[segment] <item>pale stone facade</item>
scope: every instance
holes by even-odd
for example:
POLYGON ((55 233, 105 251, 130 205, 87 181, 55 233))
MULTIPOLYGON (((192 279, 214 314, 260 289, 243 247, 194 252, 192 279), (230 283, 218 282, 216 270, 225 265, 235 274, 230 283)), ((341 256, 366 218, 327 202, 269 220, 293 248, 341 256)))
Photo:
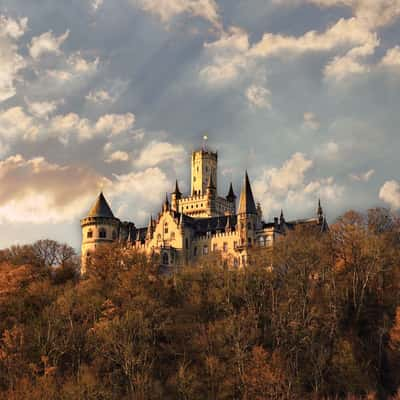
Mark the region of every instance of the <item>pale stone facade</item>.
POLYGON ((137 228, 133 222, 122 222, 114 216, 102 193, 98 197, 88 216, 81 221, 82 233, 82 272, 84 273, 88 259, 99 246, 119 241, 128 247, 136 249, 149 255, 159 255, 161 266, 166 269, 174 269, 193 263, 200 258, 217 252, 230 266, 239 267, 246 265, 249 252, 254 248, 271 246, 278 237, 299 224, 311 225, 322 232, 327 229, 327 223, 320 204, 318 205, 317 216, 308 220, 286 221, 282 212, 280 218, 275 218, 273 222, 264 222, 260 205, 255 203, 249 179, 246 172, 240 196, 239 207, 236 212, 236 198, 231 183, 227 197, 218 197, 217 176, 218 153, 205 149, 193 152, 191 163, 191 194, 185 198, 181 193, 177 182, 170 201, 167 195, 161 210, 156 219, 150 218, 148 226, 144 228, 137 228))

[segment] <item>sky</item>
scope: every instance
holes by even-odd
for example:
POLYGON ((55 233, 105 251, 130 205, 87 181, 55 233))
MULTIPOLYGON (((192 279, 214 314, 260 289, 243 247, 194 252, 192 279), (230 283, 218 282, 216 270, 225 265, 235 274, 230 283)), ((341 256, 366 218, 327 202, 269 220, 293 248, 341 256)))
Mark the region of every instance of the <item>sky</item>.
POLYGON ((319 196, 330 222, 349 209, 361 210, 382 205, 396 212, 400 207, 399 149, 400 145, 400 0, 13 0, 0 0, 0 248, 45 238, 60 240, 78 248, 80 241, 80 218, 85 216, 98 193, 103 190, 116 216, 146 227, 150 213, 158 213, 166 191, 172 191, 176 176, 184 193, 189 191, 189 153, 201 146, 204 133, 209 136, 209 146, 219 152, 219 194, 226 195, 230 180, 239 194, 245 168, 249 173, 256 199, 261 203, 265 220, 271 220, 283 209, 287 220, 314 216, 319 196))

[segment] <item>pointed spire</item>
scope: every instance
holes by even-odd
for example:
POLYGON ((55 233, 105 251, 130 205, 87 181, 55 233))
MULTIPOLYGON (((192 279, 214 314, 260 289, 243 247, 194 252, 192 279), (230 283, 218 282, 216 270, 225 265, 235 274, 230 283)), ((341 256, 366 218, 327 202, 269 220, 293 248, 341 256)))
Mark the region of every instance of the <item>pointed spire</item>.
POLYGON ((163 211, 169 211, 170 209, 170 205, 168 195, 168 193, 166 193, 166 196, 165 201, 163 207, 163 211))
POLYGON ((95 204, 92 207, 89 212, 89 217, 100 217, 111 218, 115 218, 108 203, 105 198, 102 192, 101 192, 96 200, 95 204))
POLYGON ((180 191, 178 183, 178 180, 176 180, 175 187, 175 189, 173 193, 174 194, 177 196, 181 196, 183 194, 180 191))
POLYGON ((283 214, 283 209, 281 209, 280 220, 281 224, 285 222, 284 213, 283 214))
POLYGON ((246 170, 244 184, 242 188, 240 199, 238 214, 257 214, 257 211, 252 191, 248 175, 246 170))
POLYGON ((234 202, 236 200, 236 196, 233 190, 233 186, 231 181, 229 189, 228 194, 226 197, 227 200, 231 202, 234 202))
POLYGON ((322 223, 324 219, 324 214, 323 209, 321 205, 321 200, 319 197, 318 203, 317 216, 319 220, 320 223, 322 223))

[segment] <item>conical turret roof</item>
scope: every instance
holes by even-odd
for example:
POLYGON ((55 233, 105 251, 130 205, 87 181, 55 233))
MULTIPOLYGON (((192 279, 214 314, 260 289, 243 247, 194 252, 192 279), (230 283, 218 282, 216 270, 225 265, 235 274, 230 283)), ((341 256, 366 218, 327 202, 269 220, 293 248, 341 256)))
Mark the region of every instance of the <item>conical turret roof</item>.
POLYGON ((115 218, 111 209, 102 192, 101 192, 98 197, 96 201, 90 210, 88 217, 100 217, 111 218, 115 218))
POLYGON ((226 198, 228 201, 232 201, 236 199, 236 196, 233 190, 233 186, 231 181, 229 189, 228 194, 226 197, 226 198))
POLYGON ((180 192, 178 181, 177 179, 175 185, 175 189, 173 193, 174 194, 179 195, 183 194, 180 192))
POLYGON ((242 188, 240 199, 238 214, 257 214, 257 210, 254 199, 247 171, 246 170, 244 184, 242 188))

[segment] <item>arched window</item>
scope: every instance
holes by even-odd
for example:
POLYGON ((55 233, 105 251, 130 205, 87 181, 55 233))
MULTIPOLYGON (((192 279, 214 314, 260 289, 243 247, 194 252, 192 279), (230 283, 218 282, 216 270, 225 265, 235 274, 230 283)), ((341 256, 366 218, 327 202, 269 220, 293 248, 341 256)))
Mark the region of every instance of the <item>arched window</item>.
POLYGON ((87 251, 86 256, 88 258, 90 258, 91 254, 90 251, 87 251))
POLYGON ((117 239, 117 234, 115 230, 113 230, 112 235, 112 239, 115 240, 117 239))
POLYGON ((169 258, 167 253, 163 253, 162 262, 164 265, 168 265, 169 263, 169 258))
POLYGON ((189 247, 189 243, 188 238, 185 238, 185 246, 187 250, 189 247))
POLYGON ((171 240, 175 240, 175 232, 172 232, 170 236, 171 240))
POLYGON ((161 238, 161 234, 158 234, 157 236, 157 240, 159 240, 160 242, 161 238))
POLYGON ((94 231, 90 230, 87 232, 87 238, 92 238, 93 236, 93 232, 94 231))
POLYGON ((252 224, 249 222, 247 225, 247 229, 250 230, 252 229, 252 224))
POLYGON ((106 230, 103 228, 102 227, 99 231, 99 237, 101 238, 105 238, 107 237, 106 230))
POLYGON ((168 234, 168 223, 165 223, 164 226, 164 233, 167 234, 168 234))

